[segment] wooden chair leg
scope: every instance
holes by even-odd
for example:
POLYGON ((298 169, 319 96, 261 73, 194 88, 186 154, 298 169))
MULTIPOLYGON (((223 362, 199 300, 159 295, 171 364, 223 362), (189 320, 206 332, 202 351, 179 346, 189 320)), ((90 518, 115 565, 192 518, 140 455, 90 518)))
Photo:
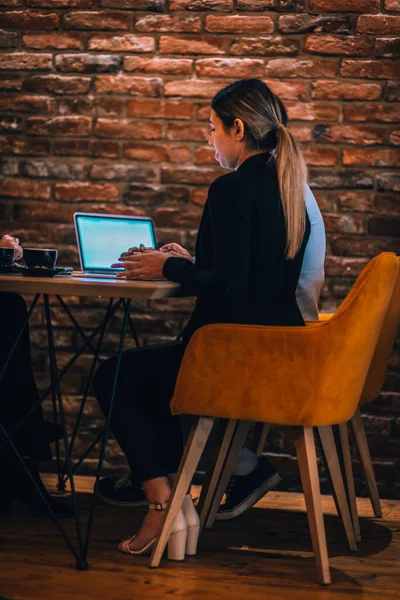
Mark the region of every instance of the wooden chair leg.
POLYGON ((303 427, 296 443, 296 449, 303 491, 306 503, 308 520, 317 569, 318 577, 320 583, 327 585, 331 583, 325 531, 320 492, 313 428, 303 427))
POLYGON ((212 460, 208 468, 197 507, 199 513, 201 528, 208 516, 216 489, 226 458, 237 424, 237 420, 229 420, 226 426, 225 432, 217 456, 213 455, 212 460))
POLYGON ((161 532, 153 549, 150 559, 149 566, 154 568, 159 566, 164 551, 167 544, 172 526, 178 514, 196 469, 212 428, 214 422, 214 418, 201 417, 193 427, 185 447, 184 454, 179 469, 175 484, 172 491, 168 508, 167 508, 161 532))
POLYGON ((319 434, 334 489, 339 509, 339 515, 343 523, 350 550, 357 551, 357 547, 352 520, 350 514, 347 497, 343 481, 335 443, 331 426, 325 427, 318 427, 319 434))
POLYGON ((218 509, 232 474, 234 470, 239 453, 245 442, 251 423, 250 421, 240 421, 237 426, 219 481, 215 491, 208 517, 205 521, 205 528, 209 530, 213 526, 218 509))
POLYGON ((347 423, 343 423, 339 425, 340 439, 345 472, 347 492, 355 536, 356 542, 361 543, 361 535, 358 515, 353 473, 348 435, 347 423))
POLYGON ((379 495, 373 468, 367 440, 361 414, 358 408, 355 414, 351 421, 351 423, 354 434, 360 457, 366 479, 369 495, 375 517, 382 517, 382 511, 380 503, 379 495))
POLYGON ((270 429, 270 425, 266 423, 264 423, 261 431, 257 446, 255 450, 256 455, 259 457, 262 455, 265 445, 268 434, 270 429))

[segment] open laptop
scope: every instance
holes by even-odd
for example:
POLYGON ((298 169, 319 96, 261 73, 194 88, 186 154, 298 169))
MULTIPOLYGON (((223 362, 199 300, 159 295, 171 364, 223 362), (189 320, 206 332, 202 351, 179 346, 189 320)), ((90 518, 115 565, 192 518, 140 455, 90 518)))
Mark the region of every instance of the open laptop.
POLYGON ((130 248, 142 244, 146 247, 156 248, 156 239, 153 221, 150 217, 143 217, 77 212, 74 216, 74 221, 81 268, 81 271, 74 271, 71 276, 78 277, 116 278, 116 274, 124 269, 112 269, 111 264, 116 263, 121 253, 126 251, 130 248))

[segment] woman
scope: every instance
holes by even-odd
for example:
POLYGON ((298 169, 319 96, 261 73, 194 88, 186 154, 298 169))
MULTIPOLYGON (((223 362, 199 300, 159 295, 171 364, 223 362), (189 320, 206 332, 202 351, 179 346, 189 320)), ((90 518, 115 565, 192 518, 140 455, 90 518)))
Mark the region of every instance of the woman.
MULTIPOLYGON (((127 279, 157 279, 163 277, 181 284, 184 294, 197 296, 196 307, 182 337, 183 341, 130 351, 123 356, 111 423, 117 440, 129 460, 134 478, 141 481, 150 507, 137 534, 122 544, 120 550, 135 554, 148 553, 160 529, 163 515, 182 453, 182 440, 179 419, 170 414, 169 405, 185 347, 196 330, 203 325, 219 322, 276 325, 305 325, 296 301, 295 293, 310 229, 305 204, 306 166, 295 139, 285 125, 287 115, 283 104, 260 79, 238 81, 220 91, 212 101, 210 120, 211 133, 209 143, 215 150, 216 158, 222 167, 233 171, 217 179, 210 187, 197 238, 195 263, 179 249, 171 252, 157 251, 126 253, 115 266, 123 266, 125 270, 120 276, 127 279)), ((103 411, 108 412, 115 359, 111 359, 100 367, 95 379, 95 391, 103 411)))

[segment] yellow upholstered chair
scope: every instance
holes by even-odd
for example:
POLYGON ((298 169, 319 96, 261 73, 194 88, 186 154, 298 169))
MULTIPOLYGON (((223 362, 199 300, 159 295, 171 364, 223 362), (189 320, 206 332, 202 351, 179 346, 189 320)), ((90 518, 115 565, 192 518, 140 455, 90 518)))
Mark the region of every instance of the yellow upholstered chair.
POLYGON ((198 416, 186 446, 161 533, 153 550, 149 565, 155 567, 159 565, 172 525, 181 506, 216 417, 235 422, 264 422, 298 427, 297 454, 319 580, 325 584, 331 583, 318 477, 313 428, 318 427, 330 445, 333 468, 340 471, 330 425, 348 422, 356 410, 396 281, 399 265, 397 257, 390 253, 384 253, 370 262, 358 278, 354 287, 332 319, 312 327, 281 327, 220 324, 204 326, 194 334, 184 355, 171 405, 172 414, 188 414, 198 416))
MULTIPOLYGON (((400 324, 400 269, 393 293, 383 324, 373 357, 361 395, 359 406, 350 422, 360 457, 366 480, 369 495, 375 517, 381 517, 382 513, 376 481, 360 409, 365 405, 377 399, 382 389, 391 353, 400 324)), ((345 471, 349 499, 354 528, 357 541, 361 541, 360 529, 358 519, 355 491, 348 437, 347 424, 343 423, 339 425, 341 446, 345 471)), ((328 321, 335 315, 329 314, 320 314, 321 321, 328 321)))

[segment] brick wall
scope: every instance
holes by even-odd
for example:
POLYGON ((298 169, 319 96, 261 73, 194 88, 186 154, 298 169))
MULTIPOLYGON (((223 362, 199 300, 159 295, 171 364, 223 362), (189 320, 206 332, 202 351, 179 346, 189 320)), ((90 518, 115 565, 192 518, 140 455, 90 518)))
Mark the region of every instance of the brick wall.
MULTIPOLYGON (((262 77, 283 100, 289 110, 291 126, 302 146, 310 169, 310 182, 324 215, 328 235, 327 278, 321 304, 322 310, 333 311, 349 290, 356 276, 372 256, 384 250, 399 251, 400 224, 399 181, 399 97, 398 35, 400 28, 400 0, 0 0, 0 111, 1 185, 0 230, 14 232, 28 245, 50 245, 60 248, 60 264, 77 265, 71 214, 77 209, 154 216, 160 242, 175 240, 192 250, 208 186, 221 172, 207 146, 209 100, 215 92, 235 78, 262 77)), ((382 495, 399 494, 400 346, 392 354, 384 391, 379 401, 369 406, 366 424, 382 495)), ((191 299, 169 302, 137 303, 135 320, 143 343, 174 338, 193 306, 191 299)), ((293 488, 298 484, 292 450, 286 433, 274 428, 265 447, 289 475, 284 484, 293 488)), ((49 378, 43 315, 38 312, 32 334, 36 372, 41 388, 49 378)), ((91 363, 87 355, 63 381, 67 410, 72 415, 91 363)), ((53 312, 61 365, 65 362, 79 339, 58 307, 53 312)), ((96 325, 105 302, 71 299, 70 304, 87 331, 96 325)), ((101 423, 94 402, 89 402, 76 447, 83 448, 101 423)), ((117 317, 106 337, 105 354, 115 352, 121 317, 117 317)), ((121 457, 115 444, 110 446, 108 466, 120 465, 121 457)))

